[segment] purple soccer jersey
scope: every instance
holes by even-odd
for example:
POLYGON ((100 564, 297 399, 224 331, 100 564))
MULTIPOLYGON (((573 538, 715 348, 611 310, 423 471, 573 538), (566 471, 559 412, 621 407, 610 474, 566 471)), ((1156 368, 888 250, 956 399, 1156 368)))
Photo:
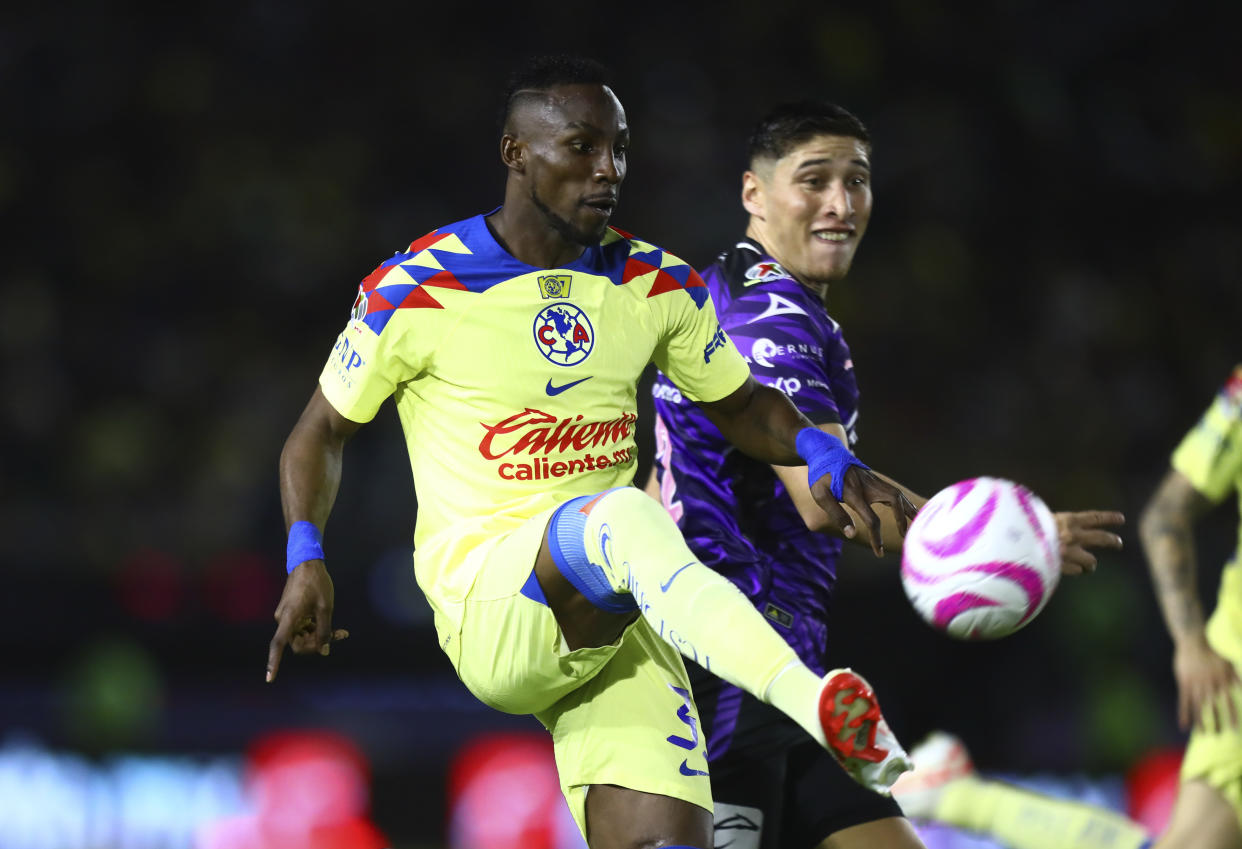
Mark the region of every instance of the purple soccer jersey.
MULTIPOLYGON (((808 666, 823 675, 829 608, 842 541, 807 529, 786 490, 770 466, 747 457, 732 447, 698 407, 687 400, 661 372, 654 383, 656 468, 663 505, 678 524, 690 548, 706 564, 732 580, 786 639, 808 666)), ((746 239, 720 255, 703 273, 722 326, 749 363, 757 381, 782 390, 813 423, 843 423, 852 445, 855 440, 858 392, 850 354, 839 325, 831 318, 816 294, 789 276, 757 243, 746 239)))

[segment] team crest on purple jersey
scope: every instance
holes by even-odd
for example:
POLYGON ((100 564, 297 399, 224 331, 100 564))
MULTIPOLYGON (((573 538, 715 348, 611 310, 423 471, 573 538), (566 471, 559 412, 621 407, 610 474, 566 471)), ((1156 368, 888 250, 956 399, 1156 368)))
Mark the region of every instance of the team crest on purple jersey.
POLYGON ((745 279, 742 285, 751 286, 756 284, 789 277, 788 273, 776 262, 770 259, 766 259, 752 265, 744 273, 745 279))

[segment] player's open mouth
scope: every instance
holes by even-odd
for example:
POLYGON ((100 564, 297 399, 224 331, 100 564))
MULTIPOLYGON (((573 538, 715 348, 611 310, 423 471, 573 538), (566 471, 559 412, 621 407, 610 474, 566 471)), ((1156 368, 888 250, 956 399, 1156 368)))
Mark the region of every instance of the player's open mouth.
POLYGON ((852 236, 852 233, 847 231, 814 231, 813 235, 817 240, 833 243, 843 242, 852 236))
POLYGON ((617 202, 615 196, 606 196, 585 199, 582 204, 599 214, 605 216, 609 216, 613 213, 617 202))

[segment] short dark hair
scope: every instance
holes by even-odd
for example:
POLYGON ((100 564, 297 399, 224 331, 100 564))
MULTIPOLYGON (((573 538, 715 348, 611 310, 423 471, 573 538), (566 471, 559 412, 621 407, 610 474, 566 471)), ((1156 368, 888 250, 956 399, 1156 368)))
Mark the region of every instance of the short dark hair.
POLYGON ((508 80, 499 116, 499 124, 503 132, 516 105, 523 97, 561 85, 589 84, 608 85, 610 75, 605 66, 593 59, 572 55, 538 55, 530 58, 521 66, 512 72, 508 80))
POLYGON ((748 162, 752 168, 759 159, 779 160, 800 144, 816 136, 829 135, 852 137, 864 142, 869 152, 871 145, 870 135, 860 119, 841 106, 826 101, 804 100, 778 105, 764 115, 756 125, 749 139, 748 162))

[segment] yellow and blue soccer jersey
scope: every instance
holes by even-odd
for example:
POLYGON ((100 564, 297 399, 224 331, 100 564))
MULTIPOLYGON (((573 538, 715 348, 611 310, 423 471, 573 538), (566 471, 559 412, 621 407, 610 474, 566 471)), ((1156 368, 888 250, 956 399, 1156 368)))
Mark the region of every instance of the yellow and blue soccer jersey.
POLYGON ((750 370, 721 329, 705 285, 692 268, 670 253, 613 229, 564 268, 543 269, 521 263, 499 246, 481 215, 431 232, 377 268, 361 283, 350 319, 320 377, 321 390, 337 411, 355 422, 369 422, 387 396, 393 396, 407 442, 418 500, 414 563, 418 582, 433 606, 441 636, 460 627, 461 608, 482 558, 468 554, 516 529, 527 519, 569 498, 631 483, 635 469, 636 383, 647 364, 654 361, 692 400, 717 401, 741 386, 750 370))
MULTIPOLYGON (((1242 494, 1242 366, 1237 366, 1193 431, 1187 434, 1172 456, 1172 466, 1187 478, 1198 491, 1213 503, 1219 503, 1232 493, 1242 494)), ((1223 619, 1238 639, 1242 639, 1242 520, 1240 520, 1238 546, 1233 557, 1223 573, 1217 607, 1213 617, 1223 619)), ((1242 496, 1238 507, 1242 512, 1242 496)))

